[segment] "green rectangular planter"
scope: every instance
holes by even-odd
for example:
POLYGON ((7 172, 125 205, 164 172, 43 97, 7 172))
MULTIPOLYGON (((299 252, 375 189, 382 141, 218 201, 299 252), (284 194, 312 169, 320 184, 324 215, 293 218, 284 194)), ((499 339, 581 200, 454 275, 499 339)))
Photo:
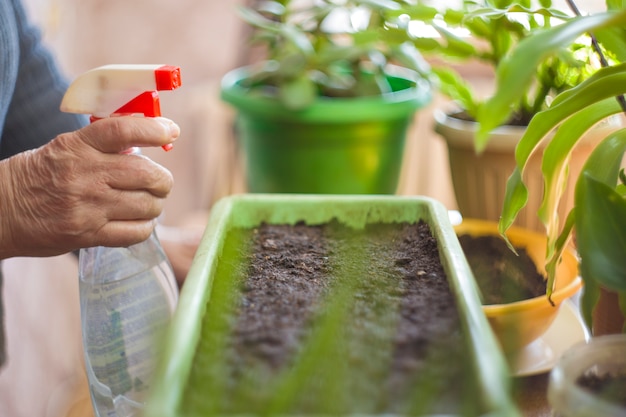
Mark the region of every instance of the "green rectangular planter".
POLYGON ((462 330, 472 371, 470 379, 459 382, 475 387, 477 394, 472 400, 479 404, 479 416, 520 416, 511 396, 509 375, 503 355, 484 315, 475 282, 454 231, 449 221, 447 210, 437 201, 424 197, 321 195, 296 195, 248 194, 223 198, 213 207, 206 231, 180 296, 179 304, 165 341, 164 356, 159 363, 145 415, 149 417, 199 417, 203 414, 185 414, 181 411, 185 394, 193 390, 203 393, 203 387, 190 384, 189 377, 192 368, 201 365, 195 362, 197 348, 201 342, 201 328, 214 280, 226 236, 231 228, 253 228, 264 222, 271 224, 293 224, 302 221, 310 225, 324 224, 334 219, 352 228, 359 229, 370 223, 418 222, 421 218, 428 224, 438 244, 440 259, 457 303, 462 330))

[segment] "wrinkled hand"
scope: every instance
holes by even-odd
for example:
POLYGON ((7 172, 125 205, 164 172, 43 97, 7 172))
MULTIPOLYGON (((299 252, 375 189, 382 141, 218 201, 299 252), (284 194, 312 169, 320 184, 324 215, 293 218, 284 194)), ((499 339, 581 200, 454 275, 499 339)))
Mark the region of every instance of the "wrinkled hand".
POLYGON ((155 219, 162 211, 164 199, 174 185, 170 172, 144 156, 120 153, 132 147, 159 146, 170 143, 179 135, 178 126, 165 118, 118 117, 100 120, 80 130, 60 135, 49 143, 37 149, 19 154, 0 162, 0 259, 16 256, 50 256, 60 254, 83 247, 100 246, 127 246, 147 239, 155 226, 155 219))

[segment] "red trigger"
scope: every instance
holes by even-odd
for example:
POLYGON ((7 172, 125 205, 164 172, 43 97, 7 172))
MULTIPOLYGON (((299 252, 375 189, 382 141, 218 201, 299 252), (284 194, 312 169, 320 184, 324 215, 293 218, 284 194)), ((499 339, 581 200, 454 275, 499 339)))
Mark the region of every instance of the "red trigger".
MULTIPOLYGON (((159 95, 157 91, 147 91, 142 93, 115 111, 112 115, 124 115, 141 114, 147 117, 160 117, 161 115, 159 95)), ((173 149, 173 144, 168 144, 161 147, 166 151, 173 149)))
POLYGON ((115 111, 112 115, 118 115, 141 114, 147 117, 157 117, 161 116, 160 103, 159 96, 157 91, 147 91, 137 96, 115 111))

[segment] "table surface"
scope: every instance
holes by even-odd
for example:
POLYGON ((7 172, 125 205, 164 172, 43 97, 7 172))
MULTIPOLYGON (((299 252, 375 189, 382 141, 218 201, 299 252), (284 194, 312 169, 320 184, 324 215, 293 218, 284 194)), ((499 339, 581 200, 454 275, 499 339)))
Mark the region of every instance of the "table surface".
MULTIPOLYGON (((523 417, 553 417, 552 411, 547 400, 547 392, 549 373, 544 373, 525 377, 518 377, 513 379, 513 397, 523 417)), ((86 379, 75 387, 73 398, 66 412, 58 417, 94 417, 92 409, 86 379)))
POLYGON ((552 411, 547 401, 547 390, 549 373, 519 378, 515 378, 513 381, 514 398, 524 417, 552 417, 552 411))

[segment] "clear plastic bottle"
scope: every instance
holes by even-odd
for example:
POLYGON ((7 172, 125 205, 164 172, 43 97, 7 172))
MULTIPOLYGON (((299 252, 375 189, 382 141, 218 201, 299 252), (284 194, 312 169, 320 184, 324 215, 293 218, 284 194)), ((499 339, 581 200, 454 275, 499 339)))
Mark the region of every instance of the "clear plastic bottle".
POLYGON ((172 269, 154 232, 148 240, 126 248, 93 247, 81 250, 79 259, 80 297, 83 346, 92 403, 97 417, 128 417, 140 415, 148 389, 161 344, 157 341, 170 320, 178 299, 178 290, 172 269))
MULTIPOLYGON (((178 300, 178 289, 172 269, 155 233, 148 240, 126 248, 93 247, 81 250, 79 260, 79 282, 83 344, 87 374, 93 406, 97 417, 129 417, 141 414, 160 348, 159 338, 170 320, 178 300)), ((90 114, 92 122, 101 118, 125 115, 161 116, 158 91, 176 89, 181 86, 180 67, 166 65, 106 65, 86 72, 73 81, 64 95, 60 108, 65 112, 90 114)), ((137 154, 139 148, 132 148, 122 153, 137 154)), ((171 149, 172 144, 162 145, 165 150, 171 149)))

